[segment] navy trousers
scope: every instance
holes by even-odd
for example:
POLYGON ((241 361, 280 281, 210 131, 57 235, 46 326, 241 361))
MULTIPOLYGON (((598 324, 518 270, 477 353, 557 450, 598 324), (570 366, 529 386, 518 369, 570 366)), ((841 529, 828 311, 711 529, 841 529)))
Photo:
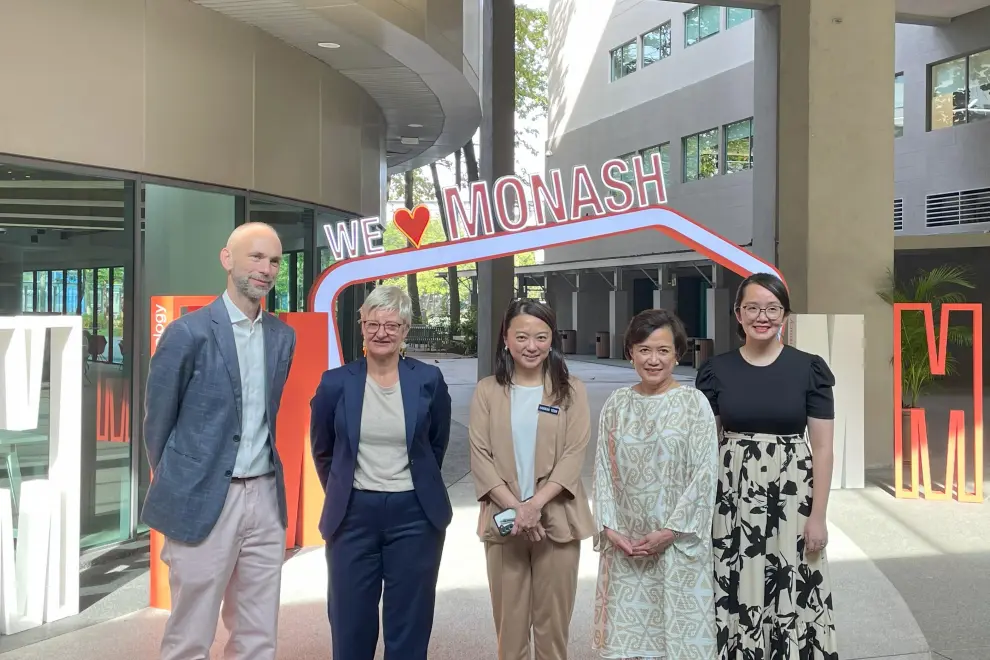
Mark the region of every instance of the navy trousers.
POLYGON ((379 602, 383 601, 381 617, 384 636, 385 660, 426 660, 433 624, 436 587, 445 533, 435 528, 427 519, 414 492, 390 493, 353 490, 345 517, 326 547, 329 577, 328 608, 334 660, 374 660, 379 636, 379 602))

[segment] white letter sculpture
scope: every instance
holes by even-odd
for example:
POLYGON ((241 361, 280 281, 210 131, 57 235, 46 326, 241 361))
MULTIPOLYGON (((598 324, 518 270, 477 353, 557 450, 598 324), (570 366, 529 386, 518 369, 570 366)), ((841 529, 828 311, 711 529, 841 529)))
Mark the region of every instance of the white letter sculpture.
POLYGON ((24 431, 38 428, 46 333, 51 330, 48 478, 28 481, 21 485, 17 517, 18 543, 14 551, 13 483, 0 490, 0 634, 12 634, 79 613, 81 422, 81 404, 83 343, 81 318, 74 316, 19 316, 0 318, 0 431, 24 431))

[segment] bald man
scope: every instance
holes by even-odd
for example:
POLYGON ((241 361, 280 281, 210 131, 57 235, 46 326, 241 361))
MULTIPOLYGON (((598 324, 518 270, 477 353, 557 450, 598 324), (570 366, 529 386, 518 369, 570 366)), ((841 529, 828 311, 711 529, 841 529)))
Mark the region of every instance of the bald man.
POLYGON ((260 308, 262 301, 273 287, 283 250, 276 232, 264 223, 248 223, 235 229, 219 256, 227 275, 226 291, 208 306, 178 318, 166 327, 151 361, 145 397, 144 436, 153 477, 142 511, 142 521, 165 536, 161 558, 168 565, 172 607, 161 645, 161 660, 209 660, 220 611, 230 636, 223 656, 228 660, 275 660, 281 569, 285 550, 286 502, 282 468, 275 444, 275 424, 282 392, 294 353, 295 335, 292 329, 260 308))

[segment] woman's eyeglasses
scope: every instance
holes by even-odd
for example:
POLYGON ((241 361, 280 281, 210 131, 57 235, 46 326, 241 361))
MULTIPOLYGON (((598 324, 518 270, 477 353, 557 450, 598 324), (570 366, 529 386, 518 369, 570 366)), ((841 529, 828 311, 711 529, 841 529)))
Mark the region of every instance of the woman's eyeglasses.
POLYGON ((750 320, 754 320, 758 318, 761 312, 766 314, 766 318, 770 321, 774 321, 778 320, 783 316, 784 310, 782 306, 778 305, 770 305, 764 308, 754 304, 747 304, 740 307, 744 316, 750 320))
POLYGON ((404 324, 393 322, 382 323, 371 321, 362 321, 361 324, 366 333, 373 335, 377 334, 381 328, 384 328, 386 335, 393 335, 398 334, 404 324))

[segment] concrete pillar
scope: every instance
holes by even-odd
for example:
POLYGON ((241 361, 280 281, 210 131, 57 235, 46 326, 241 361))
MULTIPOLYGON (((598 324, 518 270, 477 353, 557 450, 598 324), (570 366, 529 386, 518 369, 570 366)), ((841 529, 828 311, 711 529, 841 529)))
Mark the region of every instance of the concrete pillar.
POLYGON ((677 294, 676 287, 670 284, 670 276, 668 267, 661 265, 658 269, 657 279, 658 287, 653 293, 653 309, 664 309, 677 314, 677 294))
POLYGON ((768 10, 757 10, 754 14, 754 52, 757 65, 754 71, 754 88, 753 149, 754 153, 753 186, 753 220, 752 251, 771 264, 777 264, 777 136, 778 72, 780 13, 778 6, 768 10))
MULTIPOLYGON (((482 100, 483 117, 479 166, 481 178, 492 184, 498 177, 514 173, 515 26, 515 3, 502 0, 484 0, 483 13, 482 100)), ((514 259, 511 256, 477 263, 479 292, 478 319, 478 380, 493 374, 495 353, 503 314, 514 293, 514 259)))
POLYGON ((665 309, 676 313, 676 289, 668 286, 653 292, 653 307, 656 309, 665 309))
MULTIPOLYGON (((890 121, 893 96, 895 0, 790 0, 779 9, 778 103, 777 186, 778 232, 778 264, 788 284, 795 313, 864 314, 866 322, 865 405, 867 466, 890 465, 892 450, 892 312, 877 294, 893 264, 893 230, 889 212, 893 196, 894 146, 890 121)), ((756 50, 756 71, 768 65, 766 48, 756 50)))
POLYGON ((573 317, 573 327, 577 334, 577 354, 594 355, 596 348, 596 333, 600 331, 609 331, 609 320, 603 317, 603 311, 609 307, 610 285, 598 272, 588 272, 577 275, 577 290, 572 293, 573 317))
POLYGON ((633 293, 631 289, 618 288, 609 292, 609 306, 610 358, 615 359, 624 359, 624 333, 632 317, 633 303, 633 293))
POLYGON ((0 247, 0 316, 13 316, 21 314, 22 310, 23 252, 13 247, 0 247))
POLYGON ((562 330, 573 330, 573 303, 572 299, 573 287, 568 277, 563 275, 546 274, 546 295, 548 304, 554 309, 557 319, 558 328, 562 330))
POLYGON ((714 340, 713 350, 716 355, 731 350, 730 334, 734 331, 735 323, 732 314, 732 306, 734 291, 724 287, 706 289, 706 318, 707 322, 706 337, 714 340))

